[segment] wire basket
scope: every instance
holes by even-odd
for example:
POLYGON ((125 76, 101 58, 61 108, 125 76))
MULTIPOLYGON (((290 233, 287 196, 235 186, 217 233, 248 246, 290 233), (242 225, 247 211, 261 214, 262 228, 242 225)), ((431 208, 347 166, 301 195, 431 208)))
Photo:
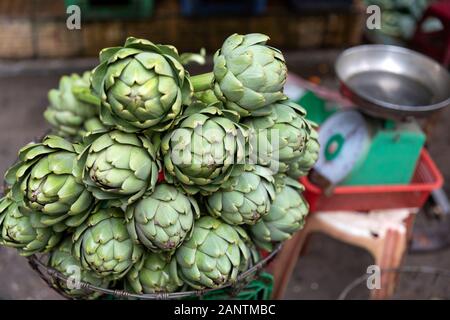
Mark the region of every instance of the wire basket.
MULTIPOLYGON (((271 253, 253 265, 246 271, 239 274, 234 282, 226 284, 217 288, 210 289, 183 291, 171 293, 163 292, 144 294, 137 294, 120 289, 107 289, 96 286, 86 282, 79 282, 79 288, 89 293, 95 292, 109 296, 114 299, 129 299, 152 300, 171 300, 195 298, 201 298, 207 295, 214 295, 222 297, 226 296, 229 298, 238 297, 238 294, 250 284, 254 280, 258 278, 262 270, 269 262, 273 260, 282 247, 282 243, 279 243, 271 253)), ((65 275, 47 265, 47 261, 48 255, 32 255, 27 259, 30 265, 49 286, 62 296, 69 299, 75 299, 66 294, 60 284, 69 280, 65 275)))
MULTIPOLYGON (((240 273, 235 281, 213 289, 194 290, 175 292, 174 293, 160 292, 149 294, 137 294, 120 289, 108 289, 99 287, 86 282, 79 281, 80 288, 88 293, 96 292, 105 295, 112 299, 130 299, 153 300, 165 300, 188 299, 210 298, 217 299, 226 297, 229 298, 244 299, 241 297, 258 296, 262 296, 255 291, 262 291, 264 297, 268 296, 266 291, 271 291, 271 285, 267 285, 267 274, 259 278, 261 272, 265 266, 273 260, 282 247, 283 243, 279 243, 274 246, 274 250, 268 254, 263 256, 261 260, 251 266, 247 271, 240 273), (268 288, 261 289, 256 283, 256 289, 252 287, 252 280, 258 280, 268 288), (253 292, 239 295, 244 289, 253 292)), ((48 254, 35 254, 27 257, 29 265, 46 282, 48 286, 54 290, 60 295, 68 299, 74 299, 74 297, 67 295, 61 286, 61 282, 67 282, 68 278, 60 272, 53 268, 47 265, 48 254)), ((0 186, 0 199, 5 194, 8 187, 5 181, 0 186)), ((32 141, 40 141, 48 132, 40 138, 32 141)), ((159 178, 161 180, 161 172, 159 178)))
MULTIPOLYGON (((396 269, 382 269, 381 273, 392 273, 398 280, 393 294, 386 298, 392 300, 427 300, 450 299, 450 270, 426 266, 406 266, 396 269)), ((369 276, 369 273, 357 278, 347 285, 339 296, 338 300, 343 300, 366 299, 370 296, 371 290, 367 288, 366 282, 369 276)))

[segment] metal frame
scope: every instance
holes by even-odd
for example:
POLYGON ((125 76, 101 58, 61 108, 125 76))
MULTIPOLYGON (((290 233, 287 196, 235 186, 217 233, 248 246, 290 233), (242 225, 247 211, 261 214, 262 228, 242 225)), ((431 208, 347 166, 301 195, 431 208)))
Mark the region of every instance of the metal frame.
MULTIPOLYGON (((282 248, 282 243, 279 243, 269 255, 255 264, 248 270, 239 274, 236 281, 213 289, 195 290, 170 293, 164 292, 160 292, 149 294, 137 294, 122 290, 115 290, 98 287, 86 282, 80 282, 80 288, 88 291, 111 295, 120 298, 127 298, 147 300, 169 300, 190 297, 201 297, 207 293, 228 288, 232 288, 234 293, 239 293, 251 278, 262 270, 264 266, 270 262, 282 248)), ((50 267, 43 261, 43 257, 40 258, 36 255, 32 255, 27 258, 30 265, 48 285, 61 295, 72 300, 73 298, 64 293, 63 289, 55 286, 59 281, 66 281, 69 279, 60 272, 50 267)))

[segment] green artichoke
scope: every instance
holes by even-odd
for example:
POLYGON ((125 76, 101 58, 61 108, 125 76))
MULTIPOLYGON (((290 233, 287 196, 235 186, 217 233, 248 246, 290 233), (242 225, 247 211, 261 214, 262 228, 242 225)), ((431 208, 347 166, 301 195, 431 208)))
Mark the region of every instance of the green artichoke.
POLYGON ((271 251, 273 242, 280 242, 289 239, 295 232, 303 227, 305 222, 305 218, 309 210, 309 206, 299 192, 303 190, 303 186, 294 180, 289 178, 285 178, 285 185, 276 193, 276 197, 271 206, 269 213, 261 218, 255 225, 250 226, 250 237, 254 240, 255 244, 264 249, 271 251))
POLYGON ((242 116, 249 116, 256 110, 275 102, 286 98, 282 90, 287 76, 287 69, 283 55, 280 51, 265 44, 270 38, 262 34, 254 33, 245 35, 233 34, 225 40, 221 48, 215 53, 213 74, 207 74, 191 77, 195 91, 202 91, 214 87, 214 91, 217 97, 224 102, 226 108, 237 111, 242 116))
POLYGON ((34 211, 42 212, 41 219, 42 223, 49 226, 58 224, 62 222, 69 227, 75 227, 79 225, 87 218, 95 200, 91 193, 85 187, 82 180, 82 167, 77 159, 80 146, 72 144, 60 137, 54 136, 46 136, 41 143, 31 143, 22 148, 19 153, 19 161, 7 171, 5 178, 8 184, 12 185, 12 195, 19 204, 28 207, 34 211))
POLYGON ((212 216, 221 218, 226 222, 233 225, 248 224, 255 224, 260 218, 268 213, 273 199, 275 195, 272 172, 267 168, 256 165, 241 165, 235 167, 228 181, 224 183, 221 189, 206 198, 206 207, 208 211, 212 216))
POLYGON ((198 289, 219 287, 229 282, 236 281, 238 273, 247 269, 251 258, 251 252, 249 248, 246 244, 248 237, 244 230, 237 226, 234 227, 225 223, 218 219, 208 216, 204 216, 195 222, 193 234, 191 238, 183 243, 177 250, 175 254, 178 266, 178 271, 181 279, 192 287, 198 289))
POLYGON ((132 133, 127 133, 116 130, 108 132, 102 132, 88 135, 85 139, 86 146, 82 153, 81 159, 84 166, 83 180, 88 188, 98 200, 113 200, 114 206, 119 206, 123 204, 129 204, 138 199, 147 191, 152 191, 156 184, 158 176, 158 166, 155 149, 151 141, 145 136, 132 133))
POLYGON ((98 114, 98 109, 99 101, 89 93, 90 83, 90 72, 85 72, 82 76, 75 74, 63 76, 60 80, 58 89, 49 90, 48 97, 50 104, 44 113, 45 119, 51 124, 56 135, 75 140, 81 140, 82 136, 86 133, 85 122, 92 118, 95 118, 98 114))
POLYGON ((192 87, 189 80, 189 75, 182 65, 176 48, 168 45, 157 45, 147 40, 129 37, 123 47, 104 48, 100 53, 100 65, 94 69, 91 80, 94 91, 101 99, 100 116, 103 122, 126 132, 135 132, 150 129, 154 131, 163 131, 171 127, 174 121, 180 114, 182 110, 182 105, 188 104, 192 95, 192 87))
POLYGON ((47 227, 40 222, 41 214, 27 209, 20 206, 8 197, 0 198, 0 244, 17 249, 21 255, 28 256, 40 252, 48 252, 58 244, 61 238, 61 234, 55 231, 54 227, 47 227))
POLYGON ((164 158, 165 177, 167 182, 179 185, 189 194, 195 194, 199 192, 205 196, 218 190, 228 178, 235 163, 242 163, 245 159, 245 151, 246 131, 237 123, 238 117, 236 113, 218 108, 212 105, 207 107, 200 103, 194 103, 188 108, 175 129, 164 136, 161 143, 161 151, 164 158))
POLYGON ((318 160, 320 148, 317 131, 315 129, 315 125, 308 121, 308 125, 309 129, 306 131, 309 131, 307 141, 303 153, 298 157, 291 160, 288 164, 289 168, 287 173, 291 178, 297 179, 303 176, 307 175, 310 170, 318 160))
POLYGON ((89 217, 84 224, 78 227, 73 235, 74 246, 73 253, 80 263, 82 267, 91 270, 99 277, 108 277, 111 279, 118 279, 124 276, 134 264, 138 262, 144 252, 140 245, 134 243, 127 231, 124 218, 124 212, 118 208, 108 208, 106 209, 99 209, 89 217))
POLYGON ((264 108, 260 112, 267 115, 250 118, 243 123, 249 127, 249 143, 251 147, 250 159, 254 159, 256 163, 269 167, 275 172, 286 172, 289 168, 287 163, 293 159, 301 157, 304 150, 309 131, 308 121, 305 118, 306 113, 304 109, 295 103, 288 101, 280 101, 264 108))
POLYGON ((177 265, 175 259, 163 254, 147 252, 140 261, 140 262, 134 265, 128 273, 126 278, 127 282, 126 283, 127 287, 131 287, 132 291, 138 294, 145 294, 159 292, 175 292, 183 283, 179 277, 177 271, 177 265))
POLYGON ((82 268, 80 264, 72 254, 72 250, 73 244, 71 238, 67 238, 55 249, 51 253, 49 261, 49 266, 60 272, 70 280, 74 280, 74 283, 60 280, 53 278, 53 284, 55 287, 60 288, 68 295, 75 298, 91 299, 95 299, 101 296, 101 293, 92 291, 78 287, 76 282, 86 282, 97 287, 108 288, 111 281, 107 278, 99 278, 91 271, 82 268))
POLYGON ((166 184, 159 184, 151 195, 142 198, 132 205, 127 208, 126 215, 128 222, 128 229, 129 233, 136 242, 141 243, 150 250, 155 252, 162 251, 172 251, 178 247, 191 232, 194 224, 194 219, 199 216, 199 209, 196 200, 183 194, 174 187, 166 184))

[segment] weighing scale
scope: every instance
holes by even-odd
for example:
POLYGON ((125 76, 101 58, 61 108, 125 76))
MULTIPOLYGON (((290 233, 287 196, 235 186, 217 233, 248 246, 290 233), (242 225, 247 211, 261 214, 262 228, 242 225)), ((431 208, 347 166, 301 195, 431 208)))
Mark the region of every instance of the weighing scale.
POLYGON ((388 120, 378 119, 364 115, 356 109, 338 111, 331 116, 321 125, 319 133, 319 140, 321 147, 319 159, 314 169, 334 185, 373 185, 406 184, 410 182, 415 170, 416 164, 425 141, 425 135, 415 121, 401 122, 396 123, 388 120))
POLYGON ((341 54, 336 63, 336 72, 341 83, 341 93, 356 106, 351 108, 345 108, 332 114, 319 127, 319 140, 321 147, 319 159, 314 169, 313 180, 328 182, 324 185, 373 185, 410 184, 426 138, 415 118, 425 116, 450 104, 450 77, 446 71, 431 59, 407 49, 393 46, 377 45, 365 45, 348 49, 341 54))

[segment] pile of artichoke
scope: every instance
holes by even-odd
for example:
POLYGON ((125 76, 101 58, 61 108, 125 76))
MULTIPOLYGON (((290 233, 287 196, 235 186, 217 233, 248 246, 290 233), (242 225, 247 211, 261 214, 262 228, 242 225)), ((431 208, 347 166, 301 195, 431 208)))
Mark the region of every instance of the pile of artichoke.
MULTIPOLYGON (((184 66, 190 59, 178 53, 174 46, 156 44, 144 39, 128 38, 123 46, 103 49, 100 53, 100 65, 80 76, 75 74, 62 77, 59 88, 49 91, 50 104, 44 114, 54 131, 40 141, 30 143, 19 151, 18 160, 5 174, 5 195, 0 201, 0 244, 17 249, 23 256, 48 252, 48 265, 65 275, 100 287, 127 290, 138 294, 212 288, 235 282, 240 274, 258 262, 261 250, 273 250, 274 244, 287 240, 304 225, 308 206, 301 194, 303 187, 296 180, 306 174, 317 160, 319 147, 314 124, 305 119, 305 109, 287 99, 282 91, 288 71, 281 51, 267 45, 268 37, 262 34, 234 35, 227 39, 215 54, 213 72, 191 76, 184 66)), ((56 279, 54 284, 74 298, 98 298, 98 293, 87 292, 56 279)))

